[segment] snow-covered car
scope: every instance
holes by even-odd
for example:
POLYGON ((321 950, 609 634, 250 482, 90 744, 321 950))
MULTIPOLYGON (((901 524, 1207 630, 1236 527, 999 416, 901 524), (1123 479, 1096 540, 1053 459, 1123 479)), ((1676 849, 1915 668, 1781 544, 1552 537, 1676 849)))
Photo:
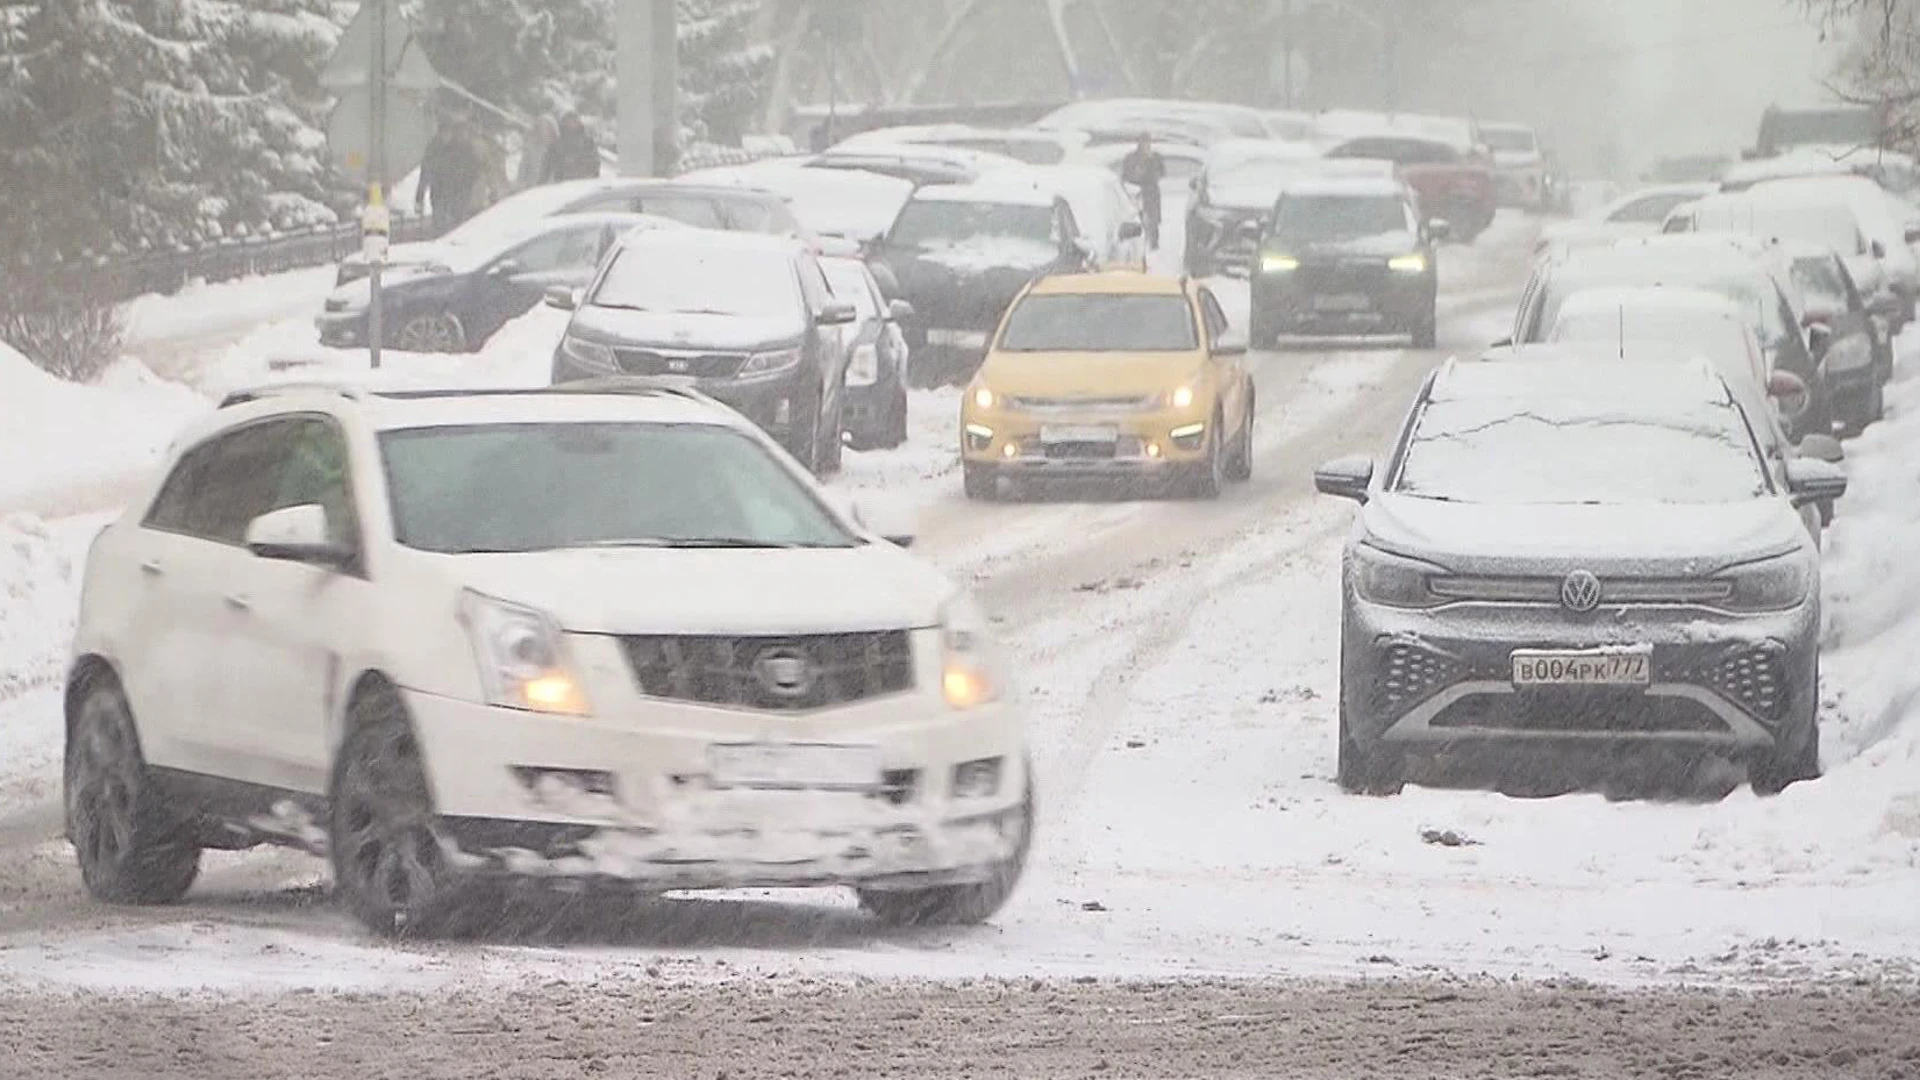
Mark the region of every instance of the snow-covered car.
POLYGON ((1329 462, 1315 473, 1318 490, 1362 503, 1344 558, 1338 756, 1338 781, 1348 792, 1393 794, 1428 757, 1487 754, 1509 769, 1533 763, 1559 772, 1564 756, 1636 750, 1722 756, 1745 765, 1754 789, 1766 794, 1819 774, 1818 703, 1819 561, 1796 506, 1842 494, 1847 477, 1836 465, 1808 458, 1791 458, 1777 484, 1734 393, 1705 360, 1689 364, 1449 362, 1427 379, 1385 465, 1359 458, 1329 462))
POLYGON ((1893 352, 1889 322, 1869 306, 1866 293, 1855 283, 1847 262, 1828 248, 1802 248, 1791 251, 1791 276, 1807 301, 1803 317, 1812 333, 1817 331, 1826 338, 1822 362, 1837 418, 1847 433, 1854 436, 1884 417, 1885 387, 1893 375, 1893 352))
POLYGON ((824 257, 819 261, 835 297, 854 304, 856 320, 842 327, 843 346, 847 352, 845 426, 851 448, 862 450, 898 447, 907 440, 907 391, 910 354, 901 324, 914 314, 911 305, 903 300, 888 301, 866 263, 857 257, 824 257))
POLYGON ((1091 141, 1086 132, 1067 129, 997 129, 958 124, 928 125, 878 128, 843 139, 835 149, 855 150, 906 143, 942 146, 992 153, 1033 165, 1057 165, 1071 162, 1091 141))
POLYGON ((494 882, 622 884, 644 891, 749 886, 854 886, 866 907, 887 922, 976 921, 992 915, 1014 887, 1027 854, 1032 802, 1022 723, 1002 687, 978 608, 935 570, 844 512, 780 448, 733 411, 695 392, 644 380, 617 380, 579 389, 373 393, 296 384, 240 394, 185 433, 148 490, 91 547, 67 693, 66 826, 88 891, 110 902, 167 903, 189 890, 204 850, 283 844, 330 856, 337 898, 380 934, 434 933, 483 908, 494 882))
POLYGON ((574 312, 553 357, 552 381, 557 384, 613 375, 679 378, 722 400, 780 439, 790 452, 820 477, 839 471, 842 457, 848 357, 840 330, 857 319, 855 304, 835 297, 816 256, 805 243, 790 238, 693 230, 659 230, 627 236, 611 251, 585 291, 550 291, 549 303, 574 312))
POLYGON ((1552 193, 1549 186, 1546 160, 1533 127, 1515 123, 1481 123, 1479 129, 1494 159, 1497 196, 1502 205, 1540 211, 1548 209, 1552 193))
POLYGON ((884 239, 873 245, 869 257, 898 283, 898 297, 911 303, 914 314, 905 327, 916 383, 963 382, 978 366, 1009 304, 1030 281, 1048 274, 1091 269, 1096 263, 1094 244, 1084 236, 1065 197, 1030 183, 1003 183, 991 180, 975 184, 922 187, 905 206, 884 239))
MULTIPOLYGON (((461 260, 462 248, 493 245, 504 235, 519 233, 540 220, 560 215, 630 213, 668 218, 694 227, 782 235, 805 235, 805 230, 778 196, 737 187, 698 185, 683 181, 628 177, 586 179, 535 186, 500 200, 433 241, 393 245, 384 264, 390 268, 461 260)), ((335 285, 344 285, 369 275, 365 257, 357 252, 340 262, 335 285)))
MULTIPOLYGON (((693 231, 671 219, 628 213, 572 213, 501 226, 484 237, 440 247, 434 259, 388 268, 382 280, 383 345, 412 353, 474 352, 509 321, 529 311, 553 287, 578 288, 588 283, 602 258, 624 234, 638 230, 693 231)), ((315 321, 322 345, 341 348, 365 348, 370 336, 371 279, 361 277, 333 290, 315 321)))
POLYGON ((1407 182, 1418 192, 1423 214, 1448 221, 1452 237, 1469 244, 1490 226, 1497 212, 1494 172, 1489 158, 1478 145, 1436 136, 1389 134, 1357 137, 1327 148, 1325 156, 1332 159, 1368 159, 1395 162, 1407 182))
POLYGON ((1250 273, 1260 231, 1286 183, 1327 163, 1316 148, 1308 143, 1239 139, 1220 142, 1209 149, 1203 171, 1192 182, 1185 223, 1185 266, 1190 274, 1205 277, 1224 271, 1250 273))
MULTIPOLYGON (((1162 182, 1164 199, 1183 196, 1189 189, 1191 182, 1205 166, 1208 150, 1194 143, 1155 143, 1154 148, 1165 164, 1166 174, 1162 182)), ((1080 154, 1079 160, 1086 164, 1099 165, 1118 175, 1122 173, 1125 160, 1135 150, 1136 142, 1113 142, 1090 146, 1080 154)))
POLYGON ((1128 141, 1142 133, 1157 136, 1184 136, 1184 140, 1204 145, 1227 138, 1266 138, 1271 134, 1261 111, 1237 104, 1157 99, 1097 99, 1072 102, 1034 122, 1033 127, 1051 130, 1065 129, 1087 131, 1096 135, 1128 141))
POLYGON ((718 185, 724 184, 773 193, 786 201, 797 221, 815 235, 864 242, 884 233, 915 188, 912 182, 898 177, 856 169, 809 169, 791 158, 737 166, 725 166, 682 175, 681 181, 718 185))
POLYGON ((983 185, 1028 184, 1041 191, 1054 193, 1065 199, 1073 215, 1075 227, 1091 247, 1094 261, 1101 264, 1141 264, 1146 256, 1144 223, 1139 203, 1113 171, 1091 164, 1050 165, 989 175, 983 185))
POLYGON ((908 180, 917 186, 971 183, 997 171, 1026 167, 1019 159, 984 151, 932 144, 901 143, 887 144, 877 143, 855 148, 835 148, 805 159, 804 167, 816 169, 849 169, 882 174, 908 180))
POLYGON ((1713 183, 1698 182, 1655 185, 1635 190, 1612 201, 1588 217, 1573 221, 1550 224, 1543 228, 1535 246, 1535 255, 1548 255, 1582 246, 1603 245, 1619 239, 1658 234, 1668 216, 1675 208, 1710 195, 1717 189, 1713 183))

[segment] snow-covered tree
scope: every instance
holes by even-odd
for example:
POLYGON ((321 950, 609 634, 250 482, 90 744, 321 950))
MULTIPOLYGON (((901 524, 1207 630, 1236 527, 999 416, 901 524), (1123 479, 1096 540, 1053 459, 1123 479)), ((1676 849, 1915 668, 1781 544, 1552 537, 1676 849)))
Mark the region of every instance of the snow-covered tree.
POLYGON ((756 121, 773 68, 773 48, 751 40, 762 0, 678 0, 678 44, 680 111, 683 126, 692 140, 736 145, 756 121))

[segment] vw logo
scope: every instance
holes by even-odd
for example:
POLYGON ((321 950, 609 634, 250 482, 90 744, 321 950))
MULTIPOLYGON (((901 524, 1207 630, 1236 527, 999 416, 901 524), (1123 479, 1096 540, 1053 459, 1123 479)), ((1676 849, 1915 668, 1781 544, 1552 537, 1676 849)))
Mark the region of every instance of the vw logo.
POLYGON ((763 652, 755 662, 755 673, 765 689, 776 696, 787 698, 802 698, 812 690, 816 676, 814 665, 805 655, 796 650, 787 648, 775 648, 763 652))
POLYGON ((1567 575, 1561 586, 1560 596, 1563 606, 1573 612, 1584 613, 1593 611, 1600 604, 1601 586, 1597 577, 1587 570, 1575 570, 1567 575))

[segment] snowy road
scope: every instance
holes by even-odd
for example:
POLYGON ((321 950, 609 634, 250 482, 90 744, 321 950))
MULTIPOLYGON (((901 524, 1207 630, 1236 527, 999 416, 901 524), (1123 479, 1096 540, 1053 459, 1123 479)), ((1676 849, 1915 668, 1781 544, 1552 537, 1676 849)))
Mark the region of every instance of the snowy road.
MULTIPOLYGON (((752 972, 804 996, 848 977, 1049 980, 1019 1001, 1016 1030, 1038 1040, 1057 980, 1459 976, 1575 977, 1619 986, 1786 985, 1859 975, 1910 984, 1920 943, 1920 737, 1868 709, 1864 670, 1830 692, 1827 778, 1764 801, 1743 790, 1712 804, 1612 803, 1590 794, 1529 801, 1486 792, 1411 788, 1398 800, 1347 798, 1332 784, 1339 547, 1351 509, 1311 494, 1310 468, 1325 457, 1381 450, 1423 375, 1448 351, 1470 353, 1504 332, 1533 231, 1508 219, 1473 248, 1446 251, 1439 351, 1309 346, 1253 356, 1261 403, 1255 479, 1216 503, 1042 500, 985 506, 964 502, 950 449, 953 394, 919 394, 909 448, 853 458, 843 486, 908 499, 922 507, 923 551, 977 588, 1025 678, 1042 798, 1042 827, 1028 880, 994 926, 958 932, 880 933, 845 901, 808 894, 761 894, 592 908, 543 906, 480 944, 374 944, 328 904, 318 864, 280 852, 215 857, 186 905, 157 911, 110 910, 83 899, 69 853, 53 840, 57 698, 44 688, 0 700, 0 736, 12 759, 1 780, 0 987, 260 993, 310 989, 432 994, 459 989, 458 1014, 530 1003, 536 1030, 582 997, 680 987, 669 1026, 713 1008, 757 1009, 738 978, 752 972)), ((1264 990, 1198 989, 1167 1008, 1215 1025, 1253 1023, 1262 1045, 1304 1052, 1315 1041, 1270 1023, 1316 994, 1356 1017, 1431 1004, 1432 990, 1264 990)), ((1089 1066, 1105 1044, 1127 1060, 1141 1003, 1125 993, 1089 989, 1071 1004, 1104 1025, 1030 1047, 1022 1067, 1089 1066)), ((320 1001, 248 1015, 256 1047, 287 1047, 304 1024, 379 1039, 377 1011, 320 1001)), ((1505 1014, 1534 992, 1472 990, 1453 1018, 1461 1032, 1499 1042, 1505 1014)), ((1605 1015, 1697 1011, 1706 1025, 1747 1023, 1705 999, 1684 995, 1596 1003, 1605 1015)), ((0 1008, 0 1050, 77 1012, 46 1001, 0 1008)), ((1524 1050, 1530 1039, 1585 1038, 1572 1015, 1505 1035, 1524 1050)), ((779 1019, 796 1042, 831 1002, 812 1001, 779 1019)), ((862 1029, 883 1044, 902 1028, 883 1000, 862 1029)), ((1862 1055, 1861 1042, 1836 1027, 1819 1053, 1862 1055)), ((933 990, 911 1009, 950 1019, 959 1005, 933 990)), ((77 560, 87 530, 63 524, 60 543, 77 560)), ((686 1063, 710 1076, 726 1040, 686 1063)), ((1388 1026, 1361 1019, 1356 1039, 1391 1040, 1388 1026)), ((1645 1053, 1692 1054, 1679 1034, 1645 1053)), ((607 1023, 641 1006, 596 1004, 607 1023)), ((190 1027, 207 1023, 190 1002, 176 1013, 190 1027)))

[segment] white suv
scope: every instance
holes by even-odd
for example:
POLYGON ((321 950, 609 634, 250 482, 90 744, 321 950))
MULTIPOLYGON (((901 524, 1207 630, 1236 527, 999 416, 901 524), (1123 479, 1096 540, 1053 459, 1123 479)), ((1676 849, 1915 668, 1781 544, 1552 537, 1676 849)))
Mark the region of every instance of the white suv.
POLYGON ((978 921, 994 913, 1014 888, 1029 850, 1032 792, 1021 720, 1002 696, 977 609, 940 574, 837 508, 790 457, 739 415, 696 393, 630 379, 545 390, 372 393, 315 385, 239 394, 178 443, 159 482, 99 538, 89 556, 67 700, 66 817, 87 888, 105 901, 166 903, 190 888, 202 850, 282 844, 330 855, 339 896, 366 925, 388 934, 450 929, 515 880, 618 882, 640 890, 850 884, 877 917, 899 923, 978 921))

